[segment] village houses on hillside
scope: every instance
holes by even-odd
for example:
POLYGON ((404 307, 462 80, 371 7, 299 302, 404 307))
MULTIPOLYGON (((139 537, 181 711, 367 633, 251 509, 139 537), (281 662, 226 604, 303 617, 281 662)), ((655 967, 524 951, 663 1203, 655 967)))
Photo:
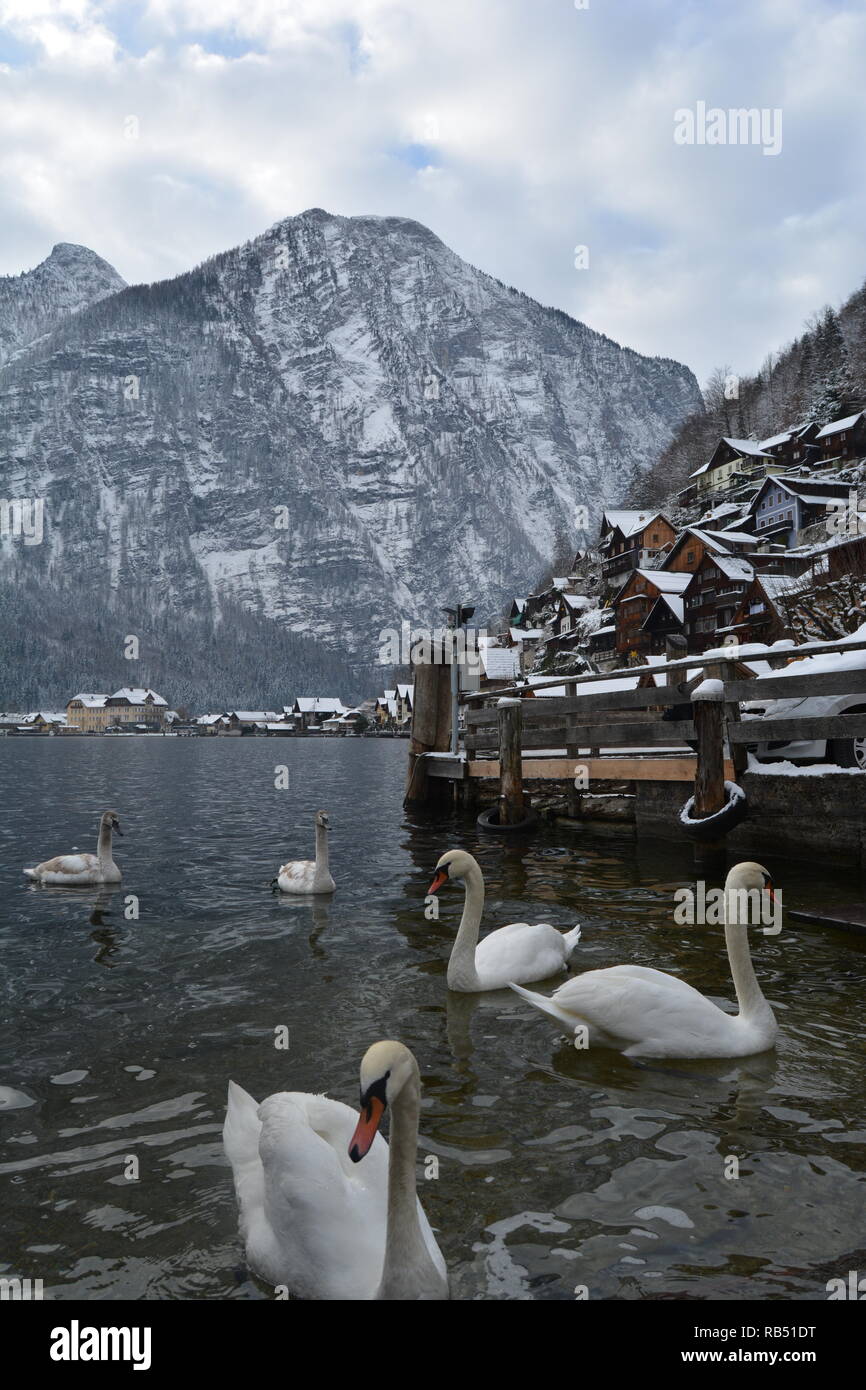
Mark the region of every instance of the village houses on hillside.
POLYGON ((839 636, 866 619, 866 611, 834 596, 834 584, 845 576, 861 575, 866 609, 866 506, 861 510, 857 500, 861 474, 866 475, 866 411, 833 422, 795 425, 763 440, 721 438, 710 458, 699 464, 668 509, 616 509, 603 511, 596 549, 577 551, 570 575, 556 578, 540 593, 512 598, 487 660, 494 665, 511 651, 510 678, 589 669, 603 670, 661 657, 667 652, 700 653, 724 643, 839 636))

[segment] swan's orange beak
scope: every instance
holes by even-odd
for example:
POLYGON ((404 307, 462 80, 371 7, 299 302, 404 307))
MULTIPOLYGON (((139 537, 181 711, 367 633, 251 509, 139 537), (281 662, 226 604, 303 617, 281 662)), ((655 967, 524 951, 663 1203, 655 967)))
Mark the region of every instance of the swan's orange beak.
POLYGON ((373 1142, 385 1109, 385 1103, 378 1097, 372 1096, 361 1115, 349 1145, 349 1155, 352 1161, 357 1163, 367 1154, 373 1142))
POLYGON ((427 894, 435 894, 448 880, 448 874, 447 869, 441 868, 437 870, 427 894))
POLYGON ((774 888, 772 883, 768 883, 765 887, 771 902, 776 903, 777 899, 775 895, 774 888))

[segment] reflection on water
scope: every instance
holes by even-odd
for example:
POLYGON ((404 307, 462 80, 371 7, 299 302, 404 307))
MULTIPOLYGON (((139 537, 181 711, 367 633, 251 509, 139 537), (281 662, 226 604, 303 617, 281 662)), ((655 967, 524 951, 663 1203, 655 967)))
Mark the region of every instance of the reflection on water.
MULTIPOLYGON (((781 1025, 777 1052, 735 1062, 653 1062, 578 1051, 512 994, 449 995, 444 972, 464 899, 459 889, 441 896, 439 921, 424 918, 424 899, 437 858, 458 843, 478 856, 487 882, 486 926, 522 919, 584 926, 577 968, 632 962, 674 970, 717 1001, 734 998, 720 931, 673 924, 672 893, 691 879, 688 847, 635 840, 627 830, 544 827, 532 840, 509 847, 451 819, 407 818, 401 808, 406 745, 374 740, 281 743, 278 760, 290 765, 290 790, 274 788, 274 746, 265 740, 55 740, 0 743, 0 775, 8 814, 0 831, 0 947, 3 953, 0 1113, 0 1272, 43 1278, 47 1296, 59 1298, 261 1298, 269 1295, 244 1269, 230 1178, 220 1141, 227 1078, 233 1077, 259 1098, 277 1089, 321 1090, 354 1104, 360 1055, 377 1037, 400 1037, 417 1052, 424 1084, 419 1157, 437 1155, 440 1175, 421 1191, 461 1298, 573 1299, 581 1286, 599 1298, 825 1298, 825 1280, 853 1268, 863 1244, 866 1125, 862 1018, 865 940, 796 923, 754 942, 756 968, 781 1025), (106 805, 117 806, 128 834, 116 850, 124 884, 110 889, 41 888, 22 879, 20 867, 89 840, 106 805), (313 813, 322 805, 330 811, 334 899, 288 899, 268 887, 280 862, 309 853, 313 813), (289 1029, 288 1053, 273 1046, 279 1026, 289 1029)), ((790 906, 861 898, 861 884, 815 864, 770 864, 790 906)))

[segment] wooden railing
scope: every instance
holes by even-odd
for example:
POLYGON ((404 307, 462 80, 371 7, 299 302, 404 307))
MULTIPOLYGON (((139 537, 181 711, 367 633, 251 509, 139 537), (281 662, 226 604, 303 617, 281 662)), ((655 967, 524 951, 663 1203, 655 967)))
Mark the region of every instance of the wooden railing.
POLYGON ((803 656, 866 651, 866 639, 781 648, 721 649, 652 666, 546 680, 530 687, 522 683, 496 690, 469 692, 462 696, 465 725, 461 774, 442 764, 432 775, 499 778, 517 804, 502 807, 503 818, 517 818, 522 800, 521 778, 573 779, 578 761, 592 779, 692 781, 695 789, 694 813, 699 819, 713 814, 725 805, 725 780, 734 780, 747 766, 747 745, 781 742, 866 738, 866 667, 748 678, 732 669, 739 662, 764 659, 778 669, 803 656), (864 696, 862 712, 825 716, 749 717, 742 704, 826 695, 864 696), (626 690, 593 692, 593 685, 627 677, 633 680, 666 678, 667 684, 647 684, 626 690), (692 718, 666 719, 662 716, 674 706, 692 705, 692 718), (566 685, 565 696, 544 696, 543 690, 566 685))

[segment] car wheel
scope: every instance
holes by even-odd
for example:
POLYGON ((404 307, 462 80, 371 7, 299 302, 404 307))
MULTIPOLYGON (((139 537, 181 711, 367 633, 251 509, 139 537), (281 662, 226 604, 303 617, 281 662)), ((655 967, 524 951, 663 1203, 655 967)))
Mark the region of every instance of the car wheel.
POLYGON ((857 767, 866 772, 866 737, 862 738, 834 740, 829 743, 829 762, 842 767, 857 767))

